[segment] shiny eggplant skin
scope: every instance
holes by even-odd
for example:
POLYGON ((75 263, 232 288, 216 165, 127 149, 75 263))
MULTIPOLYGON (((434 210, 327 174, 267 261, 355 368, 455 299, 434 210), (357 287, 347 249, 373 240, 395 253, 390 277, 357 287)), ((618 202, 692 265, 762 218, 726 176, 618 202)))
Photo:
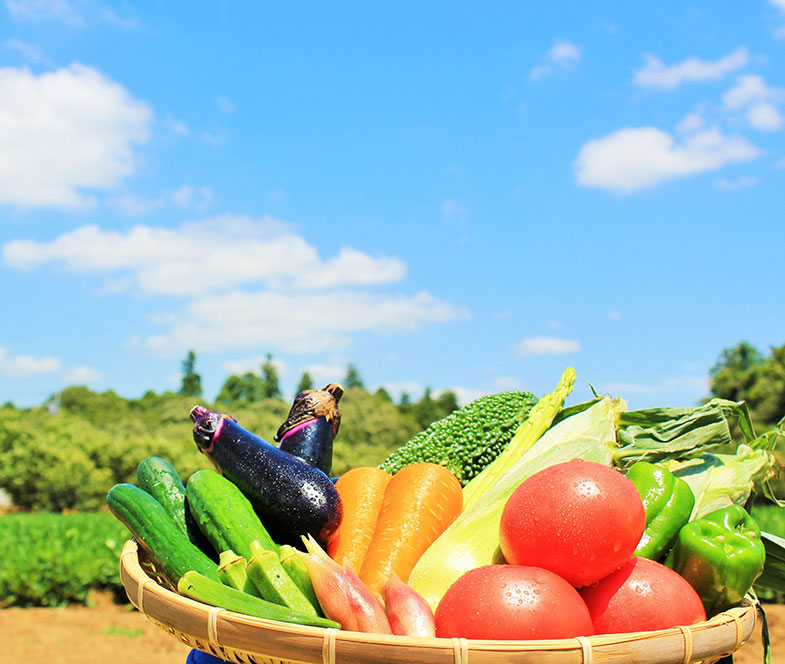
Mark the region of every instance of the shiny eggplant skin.
POLYGON ((301 536, 310 534, 322 543, 326 542, 339 525, 342 517, 342 504, 336 488, 330 477, 317 468, 269 443, 241 426, 231 417, 197 406, 190 413, 194 422, 193 437, 198 447, 224 476, 236 484, 252 504, 275 541, 280 544, 301 545, 301 536))
POLYGON ((307 463, 320 469, 329 476, 332 469, 333 442, 337 434, 341 418, 338 405, 344 390, 338 383, 330 383, 320 390, 306 390, 298 394, 295 398, 287 419, 282 423, 275 435, 275 441, 279 443, 278 448, 302 459, 307 463))

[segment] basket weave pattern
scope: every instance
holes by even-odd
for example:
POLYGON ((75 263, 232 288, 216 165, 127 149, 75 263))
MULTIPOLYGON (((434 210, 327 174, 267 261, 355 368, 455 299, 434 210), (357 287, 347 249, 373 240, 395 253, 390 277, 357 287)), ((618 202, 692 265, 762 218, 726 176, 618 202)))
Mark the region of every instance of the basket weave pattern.
POLYGON ((536 641, 502 641, 390 636, 296 625, 251 617, 204 604, 181 596, 164 585, 132 538, 125 545, 121 554, 121 579, 130 602, 154 624, 173 637, 190 646, 237 664, 435 664, 685 664, 692 662, 710 664, 738 649, 752 634, 756 620, 757 606, 751 604, 735 607, 704 622, 665 630, 536 641))

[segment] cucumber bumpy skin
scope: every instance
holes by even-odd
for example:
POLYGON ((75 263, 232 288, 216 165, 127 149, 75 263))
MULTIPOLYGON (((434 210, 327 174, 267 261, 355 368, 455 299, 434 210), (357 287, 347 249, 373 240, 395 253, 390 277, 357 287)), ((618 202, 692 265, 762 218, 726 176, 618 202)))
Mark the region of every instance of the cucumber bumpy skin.
POLYGON ((249 501, 235 484, 214 470, 202 469, 193 473, 187 481, 186 492, 188 509, 199 529, 217 551, 231 550, 248 561, 252 558, 251 542, 257 542, 266 550, 277 552, 278 548, 272 539, 249 501))
POLYGON ((137 541, 147 552, 155 568, 172 586, 176 586, 181 577, 189 571, 194 570, 215 581, 219 581, 215 563, 189 540, 157 500, 141 488, 127 483, 120 483, 112 487, 107 495, 107 503, 114 516, 126 526, 137 541))

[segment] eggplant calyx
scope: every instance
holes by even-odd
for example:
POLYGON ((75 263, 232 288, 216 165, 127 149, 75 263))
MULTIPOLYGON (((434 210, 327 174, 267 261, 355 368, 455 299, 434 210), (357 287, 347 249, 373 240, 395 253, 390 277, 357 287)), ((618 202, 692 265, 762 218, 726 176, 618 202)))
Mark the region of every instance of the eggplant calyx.
POLYGON ((274 437, 275 442, 279 442, 294 429, 299 427, 309 421, 323 417, 331 424, 334 438, 336 436, 339 427, 341 416, 338 404, 344 392, 342 386, 337 383, 330 383, 320 390, 306 390, 298 394, 295 398, 287 419, 280 426, 274 437))

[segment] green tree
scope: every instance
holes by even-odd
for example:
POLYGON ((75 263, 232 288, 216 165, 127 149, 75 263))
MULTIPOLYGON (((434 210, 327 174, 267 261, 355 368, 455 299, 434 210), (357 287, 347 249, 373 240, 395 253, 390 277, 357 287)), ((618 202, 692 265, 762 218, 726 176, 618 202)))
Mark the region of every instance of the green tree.
POLYGON ((185 360, 183 361, 182 366, 183 375, 181 387, 179 393, 184 396, 202 396, 201 376, 195 370, 196 356, 194 350, 189 350, 185 360))
POLYGON ((450 390, 444 390, 439 395, 435 401, 438 420, 448 415, 459 408, 456 394, 450 390))
POLYGON ((297 394, 304 391, 314 389, 314 384, 312 379, 308 371, 305 371, 302 375, 298 384, 297 389, 297 394))
POLYGON ((737 401, 743 400, 747 403, 757 428, 764 431, 770 428, 785 416, 785 345, 771 348, 769 354, 764 354, 745 341, 731 348, 724 350, 710 372, 710 388, 712 396, 737 401))
POLYGON ((413 404, 411 412, 420 429, 424 429, 435 420, 438 419, 436 405, 431 395, 431 391, 430 387, 426 387, 423 395, 418 401, 413 404))
POLYGON ((393 401, 391 396, 385 388, 380 386, 373 395, 379 400, 388 403, 392 403, 393 401))
POLYGON ((358 388, 364 388, 364 384, 356 367, 353 363, 349 363, 343 385, 345 389, 358 388))
POLYGON ((265 361, 262 367, 261 385, 262 397, 267 398, 281 398, 281 393, 279 382, 278 372, 272 361, 272 355, 268 353, 265 361))
POLYGON ((218 403, 233 404, 254 403, 263 398, 263 388, 262 379, 257 375, 252 372, 247 372, 241 376, 237 375, 230 375, 223 384, 216 399, 218 403))

